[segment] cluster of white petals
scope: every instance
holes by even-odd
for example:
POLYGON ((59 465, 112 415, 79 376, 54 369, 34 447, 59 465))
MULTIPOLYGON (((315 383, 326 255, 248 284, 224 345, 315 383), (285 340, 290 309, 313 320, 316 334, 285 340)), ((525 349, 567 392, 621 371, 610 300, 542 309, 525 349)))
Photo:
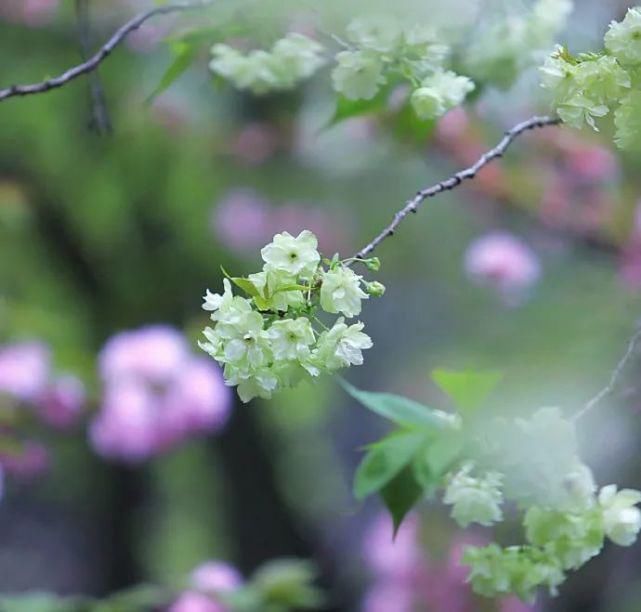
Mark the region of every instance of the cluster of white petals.
POLYGON ((212 326, 206 328, 199 346, 223 366, 226 385, 235 386, 242 401, 247 402, 256 397, 268 399, 277 389, 294 386, 303 379, 310 380, 324 373, 363 363, 362 351, 372 347, 372 341, 363 331, 363 322, 348 324, 344 321, 361 313, 361 301, 369 298, 369 286, 373 295, 382 295, 380 283, 368 283, 335 256, 332 260, 322 260, 317 248, 317 236, 306 230, 295 237, 286 232, 274 236, 273 241, 262 249, 263 270, 243 278, 225 278, 223 294, 207 292, 204 298, 203 309, 211 313, 212 326), (318 318, 319 311, 339 316, 330 328, 318 318), (235 295, 232 285, 236 285, 247 296, 235 295))

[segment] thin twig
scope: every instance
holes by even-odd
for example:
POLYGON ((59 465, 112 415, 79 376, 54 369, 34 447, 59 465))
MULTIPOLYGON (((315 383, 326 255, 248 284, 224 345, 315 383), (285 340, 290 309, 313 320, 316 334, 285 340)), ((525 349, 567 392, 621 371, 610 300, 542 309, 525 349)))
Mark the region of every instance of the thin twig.
POLYGON ((590 411, 615 390, 617 384, 626 366, 634 354, 641 339, 641 327, 639 327, 636 332, 629 341, 627 349, 625 353, 613 371, 608 384, 586 403, 573 417, 574 420, 578 420, 590 411))
MULTIPOLYGON (((97 70, 88 75, 89 83, 89 91, 91 102, 91 114, 90 127, 102 136, 111 133, 112 126, 107 107, 106 96, 97 70)), ((80 46, 81 60, 86 62, 90 55, 91 25, 89 0, 76 0, 76 12, 78 35, 80 46)))
POLYGON ((148 20, 156 16, 206 7, 211 4, 213 0, 193 0, 156 7, 133 18, 118 29, 106 43, 88 60, 67 70, 60 75, 37 83, 25 85, 14 85, 5 89, 0 89, 0 102, 9 98, 17 96, 24 96, 45 93, 53 89, 59 88, 81 76, 95 71, 99 66, 128 35, 139 28, 148 20))
POLYGON ((474 179, 480 170, 494 160, 502 157, 514 140, 527 131, 560 124, 561 120, 554 117, 544 116, 540 117, 536 116, 518 124, 505 133, 498 145, 481 156, 475 164, 455 174, 451 177, 433 186, 418 191, 415 196, 406 202, 405 206, 394 215, 392 222, 361 250, 354 255, 354 259, 362 259, 371 253, 387 238, 393 235, 398 227, 409 213, 416 213, 420 205, 427 199, 446 191, 453 190, 466 180, 474 179))

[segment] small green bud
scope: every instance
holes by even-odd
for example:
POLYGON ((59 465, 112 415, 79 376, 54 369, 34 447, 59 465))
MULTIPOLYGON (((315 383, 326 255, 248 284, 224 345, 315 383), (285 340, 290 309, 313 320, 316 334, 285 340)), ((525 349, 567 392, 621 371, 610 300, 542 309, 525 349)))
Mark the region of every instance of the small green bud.
POLYGON ((380 297, 384 295, 386 288, 382 283, 375 281, 366 283, 365 287, 368 294, 373 297, 380 297))
POLYGON ((368 269, 376 272, 380 270, 380 259, 377 257, 373 257, 366 260, 365 259, 365 264, 368 269))

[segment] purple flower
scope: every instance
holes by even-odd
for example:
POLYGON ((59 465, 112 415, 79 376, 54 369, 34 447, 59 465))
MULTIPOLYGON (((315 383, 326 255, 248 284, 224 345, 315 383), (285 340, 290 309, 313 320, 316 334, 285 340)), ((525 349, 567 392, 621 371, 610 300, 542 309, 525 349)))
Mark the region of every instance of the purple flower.
POLYGON ((494 288, 505 298, 511 301, 518 300, 530 288, 537 282, 541 274, 541 269, 537 256, 526 244, 516 237, 506 232, 492 232, 472 242, 465 255, 465 269, 469 277, 474 281, 494 288))
POLYGON ((196 590, 207 593, 214 593, 219 592, 232 591, 240 587, 243 582, 242 576, 237 569, 226 563, 214 560, 205 562, 194 569, 190 576, 190 583, 196 590))
POLYGON ((368 591, 362 604, 361 612, 412 612, 416 610, 413 590, 406 585, 392 581, 385 581, 374 585, 368 591))
POLYGON ((26 342, 24 343, 10 345, 0 348, 0 394, 5 393, 20 401, 29 402, 35 400, 42 393, 46 386, 50 375, 50 353, 44 344, 37 342, 26 342))
POLYGON ((102 456, 129 462, 140 462, 174 447, 190 437, 201 433, 217 431, 226 424, 231 405, 230 393, 217 366, 205 359, 193 356, 183 335, 171 327, 155 325, 118 334, 108 341, 99 358, 99 369, 104 382, 103 398, 100 411, 89 427, 89 436, 93 447, 102 456))
POLYGON ((77 377, 68 374, 60 377, 53 381, 36 400, 36 410, 42 422, 54 428, 62 430, 67 429, 76 424, 82 414, 86 397, 84 384, 77 377))

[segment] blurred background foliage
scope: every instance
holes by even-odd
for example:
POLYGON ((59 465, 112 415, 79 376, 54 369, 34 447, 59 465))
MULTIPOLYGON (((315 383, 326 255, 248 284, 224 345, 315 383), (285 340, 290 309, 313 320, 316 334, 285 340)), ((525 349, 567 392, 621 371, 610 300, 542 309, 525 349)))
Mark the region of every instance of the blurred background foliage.
MULTIPOLYGON (((419 140, 398 135, 399 119, 355 118, 324 130, 335 105, 324 73, 296 93, 255 99, 211 82, 204 57, 150 105, 144 103, 172 59, 169 49, 155 40, 168 22, 161 20, 108 60, 100 70, 114 132, 101 138, 91 129, 88 84, 83 78, 52 94, 5 101, 0 107, 0 339, 4 343, 27 339, 41 339, 52 347, 57 366, 77 372, 88 386, 92 408, 100 401, 95 355, 113 333, 151 323, 167 323, 185 330, 194 343, 207 318, 200 310, 200 295, 221 286, 221 265, 240 274, 255 269, 269 217, 293 232, 310 225, 326 249, 350 255, 368 241, 416 189, 435 182, 463 166, 470 151, 493 145, 504 128, 542 108, 535 77, 526 75, 512 92, 483 96, 451 132, 441 129, 419 140), (233 197, 260 200, 260 216, 222 218, 233 197)), ((436 198, 379 249, 386 298, 369 302, 363 315, 375 343, 364 366, 349 373, 361 389, 396 391, 446 409, 448 403, 428 378, 434 367, 499 369, 505 379, 495 399, 498 409, 527 412, 546 404, 574 411, 605 383, 641 313, 641 282, 629 275, 641 231, 635 218, 639 189, 638 158, 614 156, 614 168, 582 181, 573 176, 568 151, 611 146, 608 136, 557 133, 524 137, 487 180, 436 198), (465 253, 472 240, 498 229, 518 236, 531 248, 541 267, 540 278, 517 301, 506 299, 491 282, 480 286, 465 273, 465 253), (556 184, 568 187, 561 195, 550 192, 556 184), (560 197, 570 209, 553 208, 560 197)), ((356 610, 370 578, 361 561, 362 538, 379 509, 372 501, 361 507, 351 497, 350 482, 363 445, 382 434, 384 425, 348 400, 332 379, 280 394, 271 401, 236 407, 227 428, 215 438, 197 440, 138 468, 113 466, 92 454, 82 430, 46 438, 55 450, 50 475, 29 483, 9 481, 0 509, 0 592, 50 590, 62 594, 101 595, 142 582, 176 584, 204 558, 225 558, 247 573, 268 559, 285 555, 311 559, 318 565, 332 610, 356 610)), ((627 486, 641 486, 638 455, 640 394, 637 362, 624 386, 583 431, 586 456, 601 483, 613 478, 627 486)), ((52 23, 37 28, 8 20, 0 21, 0 84, 39 80, 79 60, 69 2, 52 23)), ((573 578, 559 599, 541 604, 540 609, 623 612, 641 609, 640 551, 612 549, 573 578)), ((627 4, 582 0, 567 38, 588 45, 627 4)), ((425 507, 423 540, 429 557, 444 556, 455 530, 436 507, 425 507)), ((104 3, 93 26, 99 41, 143 4, 104 3)), ((211 43, 231 34, 222 27, 211 33, 211 43)), ((270 9, 267 3, 260 13, 250 13, 258 24, 270 9)), ((272 23, 259 34, 271 40, 272 23)))

